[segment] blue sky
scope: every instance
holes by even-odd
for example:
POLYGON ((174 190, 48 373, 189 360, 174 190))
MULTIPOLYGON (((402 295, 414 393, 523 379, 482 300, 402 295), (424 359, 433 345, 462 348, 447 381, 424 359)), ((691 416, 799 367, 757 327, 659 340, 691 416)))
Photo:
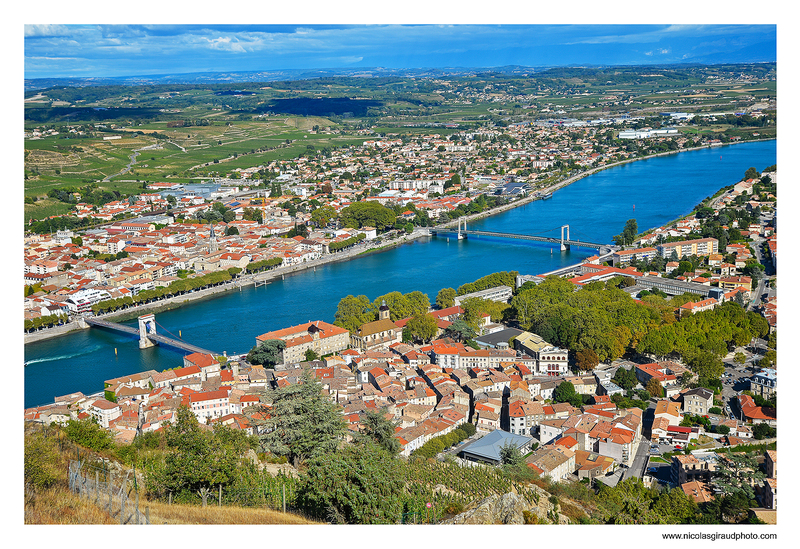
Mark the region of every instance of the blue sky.
MULTIPOLYGON (((401 68, 584 65, 619 65, 694 62, 743 62, 776 60, 776 26, 772 24, 627 24, 575 25, 557 24, 525 25, 510 24, 285 24, 281 25, 205 24, 49 24, 24 24, 24 78, 63 77, 101 77, 211 72, 293 69, 378 67, 401 68)), ((524 18, 507 13, 508 22, 524 18)))

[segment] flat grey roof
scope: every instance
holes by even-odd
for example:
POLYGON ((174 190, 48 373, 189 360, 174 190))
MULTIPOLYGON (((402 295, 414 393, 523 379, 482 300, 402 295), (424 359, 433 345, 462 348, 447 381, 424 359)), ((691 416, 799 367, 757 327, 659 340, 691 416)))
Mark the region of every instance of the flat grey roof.
POLYGON ((485 461, 500 462, 500 451, 502 447, 508 444, 513 444, 519 449, 531 443, 535 439, 525 436, 512 434, 508 432, 500 430, 495 430, 490 433, 468 445, 461 453, 463 457, 471 456, 485 461))
POLYGON ((498 343, 507 343, 511 337, 515 337, 524 332, 523 331, 515 328, 505 328, 505 329, 483 336, 476 338, 475 340, 479 345, 484 344, 492 347, 496 347, 498 343))

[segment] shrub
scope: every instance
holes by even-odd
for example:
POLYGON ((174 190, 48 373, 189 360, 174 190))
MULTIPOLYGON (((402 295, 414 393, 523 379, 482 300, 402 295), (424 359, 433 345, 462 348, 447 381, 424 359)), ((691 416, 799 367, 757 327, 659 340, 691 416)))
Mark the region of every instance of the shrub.
POLYGON ((59 480, 59 474, 55 443, 38 433, 32 433, 25 437, 24 460, 24 473, 25 483, 37 489, 49 488, 59 480))
POLYGON ((66 434, 69 439, 78 444, 87 448, 97 451, 105 450, 113 447, 114 445, 111 433, 102 429, 94 420, 90 419, 84 420, 70 420, 65 429, 66 434))
POLYGON ((460 430, 464 432, 467 436, 466 438, 473 436, 476 432, 476 428, 473 424, 469 423, 465 423, 460 426, 458 430, 460 430))

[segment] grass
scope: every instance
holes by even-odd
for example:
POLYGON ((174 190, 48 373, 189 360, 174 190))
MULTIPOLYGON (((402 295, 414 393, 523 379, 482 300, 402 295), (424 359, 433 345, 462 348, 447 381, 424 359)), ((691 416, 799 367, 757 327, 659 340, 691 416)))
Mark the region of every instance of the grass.
MULTIPOLYGON (((170 524, 193 525, 206 524, 215 525, 238 524, 303 525, 318 524, 299 515, 266 509, 209 505, 205 507, 196 505, 174 504, 151 502, 140 498, 139 508, 142 513, 148 510, 151 524, 170 524)), ((119 518, 111 515, 105 510, 95 505, 91 499, 81 498, 69 491, 65 485, 58 485, 36 493, 34 497, 26 497, 24 519, 26 524, 119 524, 119 518)))
POLYGON ((24 217, 27 222, 30 219, 41 219, 55 215, 63 215, 69 213, 71 210, 70 205, 51 198, 47 198, 36 202, 35 204, 25 204, 24 213, 24 217))
POLYGON ((25 503, 24 524, 118 524, 119 521, 114 519, 107 511, 101 509, 85 499, 81 499, 75 494, 69 491, 67 487, 59 485, 36 493, 34 497, 26 494, 25 503))
MULTIPOLYGON (((298 515, 273 510, 241 507, 209 505, 205 507, 193 505, 183 505, 154 502, 148 502, 151 524, 252 524, 301 525, 322 524, 304 518, 298 515)), ((143 505, 140 501, 140 510, 143 505)))

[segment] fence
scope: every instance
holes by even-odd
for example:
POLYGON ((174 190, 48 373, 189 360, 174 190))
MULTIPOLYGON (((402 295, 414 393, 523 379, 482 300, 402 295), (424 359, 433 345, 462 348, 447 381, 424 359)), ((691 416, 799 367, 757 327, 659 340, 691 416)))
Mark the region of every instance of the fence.
POLYGON ((136 488, 136 479, 130 480, 131 472, 115 476, 110 469, 82 461, 71 460, 69 466, 69 487, 71 491, 89 500, 93 500, 95 504, 107 510, 111 516, 118 516, 120 524, 151 524, 149 514, 149 506, 145 507, 144 513, 140 512, 139 503, 139 494, 136 488))

